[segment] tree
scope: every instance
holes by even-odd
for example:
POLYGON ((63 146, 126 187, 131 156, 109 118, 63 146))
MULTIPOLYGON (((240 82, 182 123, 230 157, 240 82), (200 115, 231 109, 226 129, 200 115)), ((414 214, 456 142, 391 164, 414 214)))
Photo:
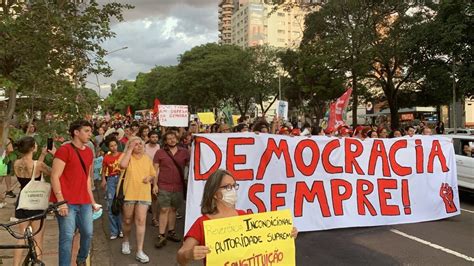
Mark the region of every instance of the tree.
POLYGON ((221 45, 213 43, 207 44, 195 47, 181 55, 179 59, 177 82, 177 87, 183 90, 183 94, 187 100, 187 104, 195 108, 212 108, 217 106, 222 102, 229 102, 236 106, 241 115, 246 115, 252 102, 253 93, 253 89, 251 85, 252 75, 250 70, 251 66, 251 54, 238 46, 230 45, 221 45))
MULTIPOLYGON (((75 103, 77 99, 88 99, 89 93, 82 85, 87 73, 102 73, 110 76, 111 70, 103 59, 106 52, 100 45, 103 41, 114 36, 110 29, 111 18, 122 20, 121 10, 132 6, 113 3, 108 3, 100 7, 94 0, 87 4, 81 4, 76 1, 61 0, 57 1, 40 0, 38 1, 1 1, 0 6, 1 10, 0 37, 2 45, 0 49, 0 87, 4 88, 9 99, 6 114, 1 119, 3 123, 3 144, 7 135, 12 116, 17 110, 17 95, 23 95, 40 99, 46 99, 51 97, 55 100, 69 104, 75 103)), ((69 113, 65 110, 65 117, 75 114, 80 115, 78 111, 69 113)))
POLYGON ((177 82, 176 80, 178 70, 177 66, 156 66, 148 73, 139 73, 136 79, 136 83, 137 97, 149 107, 154 106, 154 99, 158 98, 162 104, 186 104, 186 99, 183 93, 183 89, 176 86, 177 82))
MULTIPOLYGON (((415 75, 417 68, 417 62, 412 50, 417 49, 411 36, 417 25, 424 23, 426 17, 429 13, 427 9, 414 2, 401 1, 389 2, 385 1, 374 7, 373 18, 376 26, 373 30, 373 34, 377 37, 375 42, 372 43, 373 56, 370 65, 372 69, 368 77, 372 79, 383 91, 390 110, 391 128, 399 128, 399 120, 398 111, 400 107, 400 100, 407 101, 399 96, 408 94, 412 95, 414 91, 420 88, 420 79, 415 75)), ((427 54, 424 50, 421 54, 427 54)))
POLYGON ((452 0, 447 1, 443 1, 438 5, 430 5, 433 15, 427 18, 426 22, 417 26, 410 36, 414 44, 414 49, 410 52, 416 59, 416 69, 415 74, 419 80, 423 81, 420 86, 416 99, 430 99, 430 103, 438 105, 449 104, 453 97, 452 92, 453 84, 456 90, 457 100, 474 94, 473 77, 473 56, 472 45, 473 41, 472 28, 474 28, 472 17, 472 3, 468 1, 452 0))
POLYGON ((146 104, 144 100, 138 97, 137 89, 135 81, 120 80, 116 82, 118 83, 112 85, 111 92, 108 97, 104 101, 104 107, 108 110, 114 112, 118 112, 125 113, 129 105, 133 110, 146 108, 146 104))
POLYGON ((252 59, 250 71, 253 73, 252 78, 252 85, 254 93, 253 96, 257 104, 259 104, 262 111, 262 118, 278 98, 279 94, 278 86, 278 82, 281 70, 280 64, 277 55, 277 50, 267 45, 263 45, 261 46, 256 46, 249 48, 252 59), (264 103, 269 102, 268 106, 264 109, 264 103))
POLYGON ((325 59, 322 55, 315 51, 315 46, 310 45, 308 46, 302 46, 299 51, 288 50, 280 55, 281 60, 285 70, 288 74, 284 80, 285 88, 285 96, 293 106, 297 106, 301 111, 311 118, 315 117, 317 124, 323 118, 329 102, 342 95, 345 89, 343 75, 336 69, 331 69, 326 66, 324 61, 325 59))
POLYGON ((316 57, 319 64, 331 71, 336 70, 347 75, 347 79, 351 81, 352 93, 352 99, 353 125, 357 125, 357 109, 359 102, 360 88, 360 80, 363 79, 368 72, 370 67, 370 45, 373 41, 374 35, 372 31, 374 24, 371 10, 376 2, 351 0, 331 0, 318 11, 312 12, 306 18, 304 36, 300 49, 306 49, 315 53, 309 57, 316 57))

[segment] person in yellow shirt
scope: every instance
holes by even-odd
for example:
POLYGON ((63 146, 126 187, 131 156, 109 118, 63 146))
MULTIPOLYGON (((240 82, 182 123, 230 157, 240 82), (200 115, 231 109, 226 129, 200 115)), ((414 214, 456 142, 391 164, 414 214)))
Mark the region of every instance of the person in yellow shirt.
POLYGON ((143 251, 143 245, 145 233, 147 211, 151 203, 151 185, 153 185, 153 193, 157 194, 158 190, 157 181, 157 176, 151 159, 144 153, 144 143, 142 139, 138 137, 131 137, 127 143, 125 151, 119 159, 120 167, 126 171, 123 177, 124 205, 122 214, 123 220, 122 228, 124 236, 122 244, 122 254, 131 254, 129 240, 133 221, 135 223, 136 231, 136 259, 143 264, 149 262, 149 257, 143 251))

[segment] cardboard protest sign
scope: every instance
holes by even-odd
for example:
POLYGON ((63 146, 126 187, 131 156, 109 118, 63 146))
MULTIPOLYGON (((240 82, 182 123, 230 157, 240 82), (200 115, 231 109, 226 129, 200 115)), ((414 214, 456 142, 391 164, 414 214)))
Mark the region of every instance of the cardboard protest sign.
POLYGON ((183 127, 187 127, 188 125, 188 106, 184 105, 159 105, 159 121, 161 126, 165 126, 172 127, 170 126, 183 127))
POLYGON ((201 123, 207 125, 211 125, 215 123, 215 116, 213 112, 206 112, 204 113, 197 113, 198 116, 201 123))
POLYGON ((233 134, 208 134, 196 135, 191 160, 188 185, 185 231, 187 231, 196 218, 200 216, 199 210, 205 181, 217 168, 229 169, 239 184, 237 207, 254 213, 286 209, 290 209, 293 215, 295 225, 299 231, 309 231, 348 227, 385 225, 426 221, 442 219, 460 214, 459 196, 457 186, 457 174, 454 150, 450 139, 437 136, 416 136, 412 138, 372 139, 361 140, 352 138, 341 138, 321 136, 305 137, 289 137, 280 135, 244 133, 233 134))
POLYGON ((238 119, 242 116, 238 115, 232 115, 233 124, 234 126, 238 125, 238 119))
POLYGON ((268 212, 250 215, 245 215, 204 221, 204 227, 206 246, 211 249, 211 253, 206 256, 208 265, 283 265, 288 266, 295 265, 295 246, 294 239, 290 236, 293 226, 292 216, 290 210, 281 210, 283 211, 268 212))

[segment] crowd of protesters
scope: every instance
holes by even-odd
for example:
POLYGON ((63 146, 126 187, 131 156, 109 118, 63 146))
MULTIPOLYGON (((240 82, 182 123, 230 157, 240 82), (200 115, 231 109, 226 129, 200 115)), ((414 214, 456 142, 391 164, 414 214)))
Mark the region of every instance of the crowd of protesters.
MULTIPOLYGON (((71 260, 75 259, 78 265, 83 265, 89 254, 91 240, 93 235, 92 213, 102 207, 95 202, 92 191, 98 189, 105 191, 110 239, 122 238, 122 254, 131 254, 130 234, 135 233, 135 258, 142 263, 150 262, 144 251, 144 240, 148 212, 152 215, 151 224, 156 228, 155 248, 163 248, 167 241, 179 242, 184 241, 183 247, 178 251, 178 261, 185 263, 193 259, 203 259, 209 250, 203 246, 202 231, 202 221, 211 218, 219 218, 246 214, 235 208, 235 197, 238 186, 230 173, 219 169, 208 181, 202 203, 202 215, 184 238, 176 234, 176 220, 181 218, 179 211, 183 206, 186 193, 186 176, 194 134, 209 133, 252 132, 258 134, 275 134, 293 136, 310 136, 353 137, 358 139, 411 137, 417 134, 425 135, 444 134, 445 129, 442 121, 432 129, 422 122, 415 126, 408 126, 402 129, 390 129, 383 125, 360 125, 353 127, 343 125, 336 128, 326 129, 306 123, 301 125, 284 122, 275 117, 271 122, 260 118, 250 123, 247 117, 240 118, 237 125, 231 126, 223 122, 205 126, 197 119, 190 121, 188 127, 161 127, 155 119, 141 119, 135 120, 129 117, 120 117, 112 120, 96 119, 89 121, 82 120, 72 123, 69 128, 70 142, 57 137, 60 142, 51 150, 38 146, 33 138, 37 128, 31 124, 26 127, 25 136, 16 142, 10 139, 5 152, 12 152, 15 147, 21 154, 20 159, 10 165, 12 173, 16 176, 22 188, 32 178, 38 178, 41 172, 51 176, 53 202, 67 200, 68 204, 60 208, 58 217, 59 231, 59 265, 70 265, 71 260), (114 215, 111 211, 113 200, 121 183, 125 201, 120 215, 114 215), (80 234, 80 248, 76 259, 71 257, 71 245, 78 230, 80 234), (51 168, 43 163, 43 159, 49 153, 55 156, 51 168), (40 148, 42 152, 39 160, 33 160, 33 153, 40 148), (100 187, 94 188, 95 179, 100 187), (135 229, 132 233, 132 224, 135 229)), ((17 210, 14 215, 19 219, 34 215, 31 211, 17 210)), ((11 182, 6 178, 7 184, 6 196, 16 197, 11 188, 11 182)), ((21 252, 17 251, 15 255, 15 266, 21 261, 21 252)), ((38 247, 42 247, 42 231, 37 237, 38 247)), ((29 224, 22 224, 19 230, 24 230, 29 224)), ((33 222, 32 227, 38 226, 33 222)))

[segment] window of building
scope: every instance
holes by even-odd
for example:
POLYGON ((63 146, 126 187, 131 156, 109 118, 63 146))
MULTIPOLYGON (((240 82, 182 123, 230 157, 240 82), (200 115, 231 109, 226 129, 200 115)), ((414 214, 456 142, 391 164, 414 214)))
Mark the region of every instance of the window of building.
POLYGON ((285 32, 285 30, 278 30, 277 32, 280 34, 284 34, 285 32))
POLYGON ((285 42, 285 39, 281 38, 278 38, 277 41, 280 42, 285 42))
POLYGON ((280 12, 276 14, 281 17, 285 17, 285 13, 283 13, 280 12))

